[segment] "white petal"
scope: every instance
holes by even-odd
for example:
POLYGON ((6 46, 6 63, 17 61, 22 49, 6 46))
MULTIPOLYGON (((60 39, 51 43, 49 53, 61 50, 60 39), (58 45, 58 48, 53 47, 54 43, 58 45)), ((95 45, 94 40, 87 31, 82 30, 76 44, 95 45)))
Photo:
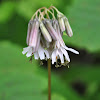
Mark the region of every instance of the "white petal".
POLYGON ((42 47, 40 45, 38 52, 39 56, 41 60, 45 59, 44 51, 42 47))
POLYGON ((35 54, 34 52, 34 57, 35 59, 39 59, 39 56, 37 52, 35 54))
POLYGON ((63 53, 59 50, 58 54, 60 58, 62 64, 63 62, 64 64, 64 60, 63 53))
POLYGON ((22 54, 24 54, 29 51, 29 48, 31 47, 25 47, 27 48, 23 48, 22 54))
POLYGON ((61 50, 65 56, 65 58, 69 63, 70 61, 70 60, 69 56, 67 52, 64 48, 61 48, 61 50))
POLYGON ((60 38, 59 37, 59 41, 61 45, 61 46, 65 46, 65 44, 61 36, 59 36, 60 38))
POLYGON ((32 56, 32 48, 29 48, 29 50, 27 54, 25 55, 28 57, 32 56))
POLYGON ((55 61, 56 63, 56 50, 54 50, 51 56, 52 58, 52 63, 53 65, 55 61))
POLYGON ((48 60, 50 58, 49 53, 47 50, 44 50, 45 53, 48 60))
POLYGON ((76 54, 79 54, 79 52, 71 48, 68 48, 67 46, 63 47, 67 50, 72 52, 76 54))
POLYGON ((57 48, 60 48, 60 44, 59 41, 56 41, 56 44, 57 48))

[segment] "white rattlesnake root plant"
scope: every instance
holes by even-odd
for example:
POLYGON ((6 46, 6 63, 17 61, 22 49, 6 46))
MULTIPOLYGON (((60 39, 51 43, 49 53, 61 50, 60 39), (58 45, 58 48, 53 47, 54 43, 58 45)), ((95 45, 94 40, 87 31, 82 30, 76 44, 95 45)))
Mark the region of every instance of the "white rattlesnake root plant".
POLYGON ((33 57, 38 60, 38 59, 43 60, 51 59, 52 60, 52 64, 56 63, 56 67, 59 67, 58 63, 58 59, 60 59, 60 65, 65 65, 69 63, 70 61, 70 59, 67 51, 70 51, 76 54, 79 54, 79 52, 71 48, 68 48, 65 44, 62 38, 64 30, 67 34, 70 37, 74 36, 73 35, 73 33, 67 18, 66 17, 66 16, 59 11, 58 10, 58 9, 53 6, 52 6, 49 8, 43 7, 37 10, 30 20, 28 25, 27 40, 26 39, 28 47, 24 48, 23 49, 22 53, 25 54, 26 54, 27 57, 33 57), (57 13, 57 18, 55 17, 54 12, 55 10, 57 13), (52 19, 51 17, 52 15, 52 19))

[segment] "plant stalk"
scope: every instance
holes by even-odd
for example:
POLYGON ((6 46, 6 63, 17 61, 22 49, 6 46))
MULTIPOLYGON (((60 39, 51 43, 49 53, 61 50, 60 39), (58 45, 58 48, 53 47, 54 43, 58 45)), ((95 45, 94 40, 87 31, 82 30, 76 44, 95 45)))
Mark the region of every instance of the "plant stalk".
POLYGON ((51 100, 51 61, 52 60, 48 59, 48 100, 51 100))

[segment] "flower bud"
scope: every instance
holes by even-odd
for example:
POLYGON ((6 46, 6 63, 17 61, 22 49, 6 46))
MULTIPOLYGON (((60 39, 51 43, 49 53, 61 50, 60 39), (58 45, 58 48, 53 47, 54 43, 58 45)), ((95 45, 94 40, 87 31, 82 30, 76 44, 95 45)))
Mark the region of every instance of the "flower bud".
POLYGON ((35 49, 34 47, 34 52, 37 52, 39 47, 40 43, 41 32, 39 32, 38 35, 37 44, 35 49))
POLYGON ((38 19, 34 19, 34 21, 32 25, 31 33, 29 39, 29 46, 33 46, 31 47, 36 48, 38 38, 39 28, 39 23, 38 19))
POLYGON ((69 37, 72 37, 73 35, 73 33, 69 23, 67 18, 64 19, 65 24, 66 32, 69 37))
POLYGON ((59 41, 61 45, 65 45, 63 39, 62 38, 62 34, 63 34, 60 30, 60 28, 57 20, 54 20, 53 22, 53 26, 59 37, 59 40, 57 41, 59 41))
POLYGON ((54 40, 58 40, 59 38, 57 33, 54 29, 50 21, 49 20, 45 20, 44 22, 47 29, 51 36, 54 40))
POLYGON ((45 48, 49 48, 50 44, 51 43, 53 42, 47 42, 43 36, 41 34, 41 39, 40 39, 42 47, 45 48))
POLYGON ((49 33, 43 23, 40 21, 40 28, 43 35, 45 39, 49 42, 53 41, 52 40, 52 39, 49 33))
POLYGON ((55 30, 58 34, 58 35, 62 37, 63 33, 64 32, 61 32, 59 25, 57 20, 53 20, 53 26, 55 30))
POLYGON ((28 46, 29 44, 29 40, 32 28, 32 24, 35 22, 33 20, 30 20, 29 24, 28 22, 28 26, 27 37, 26 42, 28 46))
POLYGON ((62 15, 58 14, 57 13, 58 21, 60 26, 61 32, 64 32, 65 30, 64 17, 62 15))

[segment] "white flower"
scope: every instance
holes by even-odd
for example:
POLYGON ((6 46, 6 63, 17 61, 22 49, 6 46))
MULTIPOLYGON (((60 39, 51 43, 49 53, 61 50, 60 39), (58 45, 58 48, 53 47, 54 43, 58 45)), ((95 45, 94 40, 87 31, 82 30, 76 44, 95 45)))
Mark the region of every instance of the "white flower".
POLYGON ((61 64, 64 64, 64 60, 68 62, 70 62, 70 59, 67 51, 66 50, 70 51, 76 54, 79 54, 79 52, 71 48, 66 47, 68 46, 63 45, 58 41, 56 41, 55 46, 54 52, 53 50, 51 57, 52 61, 52 63, 53 65, 55 61, 56 63, 58 58, 59 60, 60 58, 61 64))
POLYGON ((29 46, 25 48, 23 48, 22 54, 26 54, 27 57, 29 57, 32 56, 33 52, 35 52, 33 51, 33 47, 29 46), (27 54, 26 53, 27 53, 27 54))
POLYGON ((54 62, 57 62, 57 59, 60 59, 62 64, 64 63, 64 55, 66 60, 66 61, 70 62, 70 59, 67 52, 64 48, 60 47, 59 49, 55 49, 52 54, 51 56, 52 60, 52 64, 54 64, 54 62))
POLYGON ((49 53, 49 52, 40 45, 38 51, 34 53, 34 57, 35 59, 39 59, 40 58, 42 60, 46 60, 50 58, 49 53))
POLYGON ((41 11, 41 7, 38 11, 37 9, 36 13, 33 16, 28 25, 27 40, 26 40, 28 47, 24 48, 22 53, 25 54, 26 54, 27 57, 33 57, 38 60, 38 59, 43 60, 51 59, 52 60, 52 64, 56 63, 57 66, 59 64, 58 59, 60 59, 60 65, 65 65, 69 63, 70 61, 70 59, 67 51, 70 51, 76 54, 79 54, 79 52, 71 48, 68 48, 65 44, 62 37, 63 36, 63 32, 66 30, 68 36, 70 37, 74 34, 73 33, 67 18, 60 12, 54 7, 52 6, 53 8, 51 9, 55 9, 57 12, 57 20, 56 18, 52 12, 48 9, 44 7, 42 9, 44 9, 44 11, 41 11), (49 14, 50 12, 53 18, 51 19, 50 20, 51 16, 49 16, 49 14), (39 14, 38 12, 39 10, 39 14), (48 14, 47 12, 48 10, 48 14))
POLYGON ((40 44, 37 52, 34 52, 34 51, 33 47, 29 46, 30 47, 23 48, 23 52, 21 53, 26 54, 27 57, 32 57, 30 56, 34 55, 34 58, 37 59, 46 60, 50 58, 49 53, 48 51, 44 49, 40 44))

